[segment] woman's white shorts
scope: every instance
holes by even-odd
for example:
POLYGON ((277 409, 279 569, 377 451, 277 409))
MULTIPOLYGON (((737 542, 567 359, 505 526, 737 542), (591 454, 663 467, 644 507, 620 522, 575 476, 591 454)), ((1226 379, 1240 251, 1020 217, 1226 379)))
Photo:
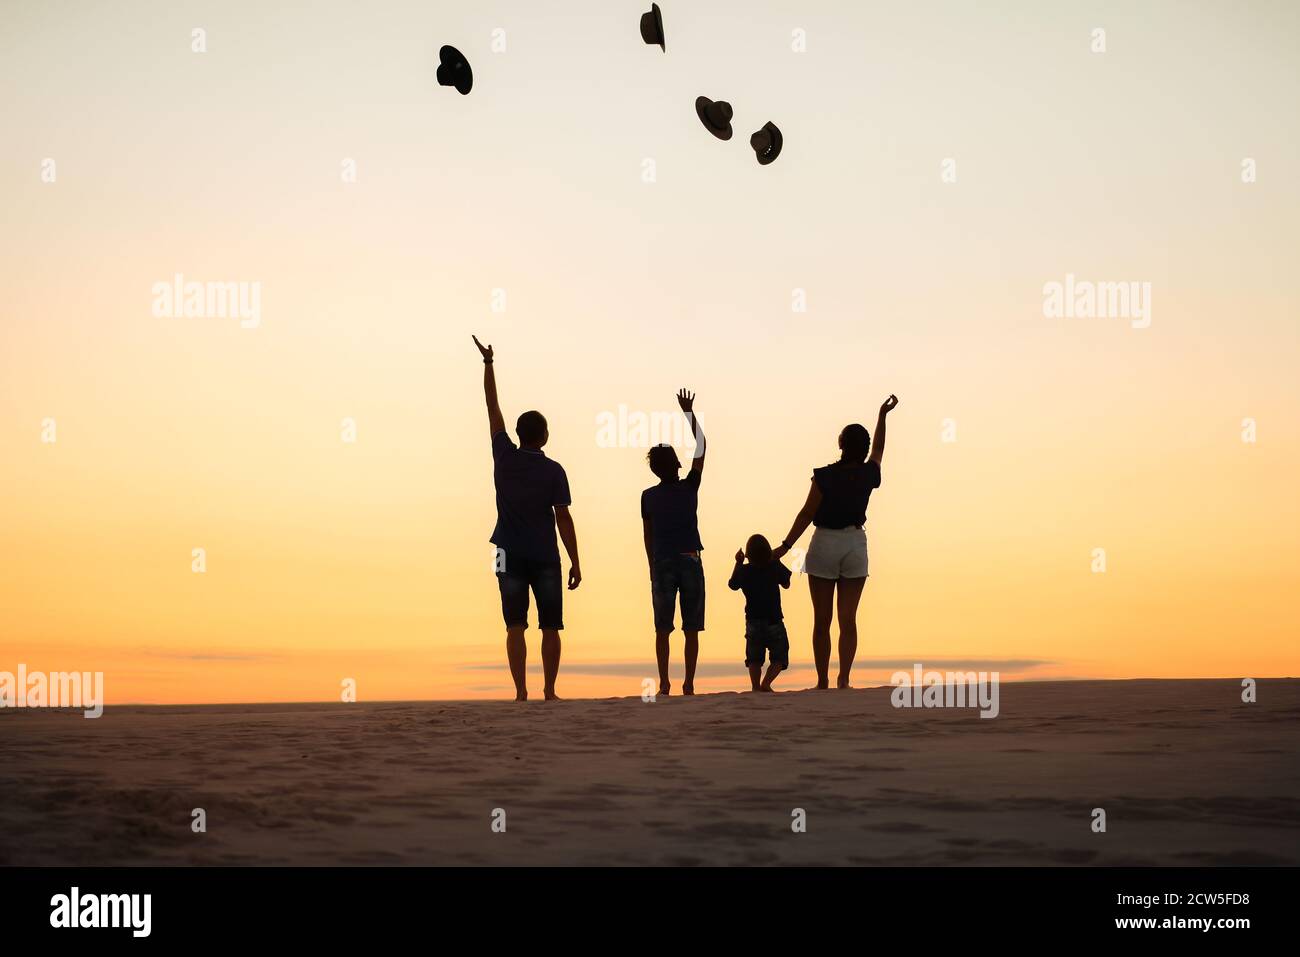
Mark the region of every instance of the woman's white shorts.
POLYGON ((805 558, 804 570, 808 575, 824 579, 863 578, 868 576, 868 561, 866 535, 863 528, 852 527, 841 529, 816 528, 805 558))

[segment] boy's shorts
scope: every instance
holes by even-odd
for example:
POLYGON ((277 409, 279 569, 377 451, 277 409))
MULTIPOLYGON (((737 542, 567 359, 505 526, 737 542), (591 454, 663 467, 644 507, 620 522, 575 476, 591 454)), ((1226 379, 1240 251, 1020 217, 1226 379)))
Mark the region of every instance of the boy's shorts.
POLYGON ((788 668, 789 642, 783 620, 772 621, 746 621, 746 666, 763 665, 766 650, 770 655, 770 660, 773 665, 778 665, 783 669, 788 668))
POLYGON ((530 587, 537 601, 538 627, 545 630, 562 630, 563 578, 560 562, 538 562, 510 556, 504 570, 497 573, 504 621, 507 627, 527 626, 530 587))
POLYGON ((697 554, 681 554, 655 560, 651 579, 654 622, 656 633, 674 631, 674 615, 679 594, 680 598, 682 627, 684 631, 704 631, 705 583, 701 557, 697 554))

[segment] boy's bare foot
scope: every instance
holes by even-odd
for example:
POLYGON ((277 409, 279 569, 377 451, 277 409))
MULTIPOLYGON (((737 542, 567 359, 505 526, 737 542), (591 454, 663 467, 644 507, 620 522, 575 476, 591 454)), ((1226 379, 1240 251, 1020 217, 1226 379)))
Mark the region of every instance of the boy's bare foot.
POLYGON ((774 693, 770 685, 762 685, 755 690, 760 691, 758 692, 774 693))
POLYGON ((525 702, 529 699, 526 692, 517 693, 515 700, 517 702, 525 702))
POLYGON ((847 689, 851 688, 848 676, 840 676, 837 680, 837 689, 847 689))
POLYGON ((683 695, 693 696, 695 692, 692 684, 684 684, 682 690, 683 695))
POLYGON ((554 690, 545 691, 544 698, 545 701, 557 701, 561 700, 555 692, 554 690))
POLYGON ((813 690, 829 690, 829 685, 828 681, 819 681, 813 690))
POLYGON ((671 684, 662 684, 656 694, 664 696, 669 696, 671 692, 671 684))

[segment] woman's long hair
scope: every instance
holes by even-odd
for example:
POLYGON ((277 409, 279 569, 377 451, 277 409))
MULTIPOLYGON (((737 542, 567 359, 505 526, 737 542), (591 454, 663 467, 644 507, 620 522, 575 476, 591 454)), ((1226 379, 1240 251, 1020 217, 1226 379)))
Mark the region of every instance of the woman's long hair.
POLYGON ((839 443, 841 450, 841 461, 846 464, 861 464, 865 462, 870 452, 871 440, 868 430, 860 424, 854 423, 844 427, 839 436, 839 443))

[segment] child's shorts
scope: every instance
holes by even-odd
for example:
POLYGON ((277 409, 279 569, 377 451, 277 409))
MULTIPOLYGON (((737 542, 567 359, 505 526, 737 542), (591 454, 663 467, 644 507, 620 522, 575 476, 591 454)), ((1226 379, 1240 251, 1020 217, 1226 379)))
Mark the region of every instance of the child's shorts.
POLYGON ((784 669, 788 667, 789 641, 783 620, 771 621, 754 620, 746 622, 746 666, 760 665, 764 664, 765 651, 769 653, 771 663, 784 669))

